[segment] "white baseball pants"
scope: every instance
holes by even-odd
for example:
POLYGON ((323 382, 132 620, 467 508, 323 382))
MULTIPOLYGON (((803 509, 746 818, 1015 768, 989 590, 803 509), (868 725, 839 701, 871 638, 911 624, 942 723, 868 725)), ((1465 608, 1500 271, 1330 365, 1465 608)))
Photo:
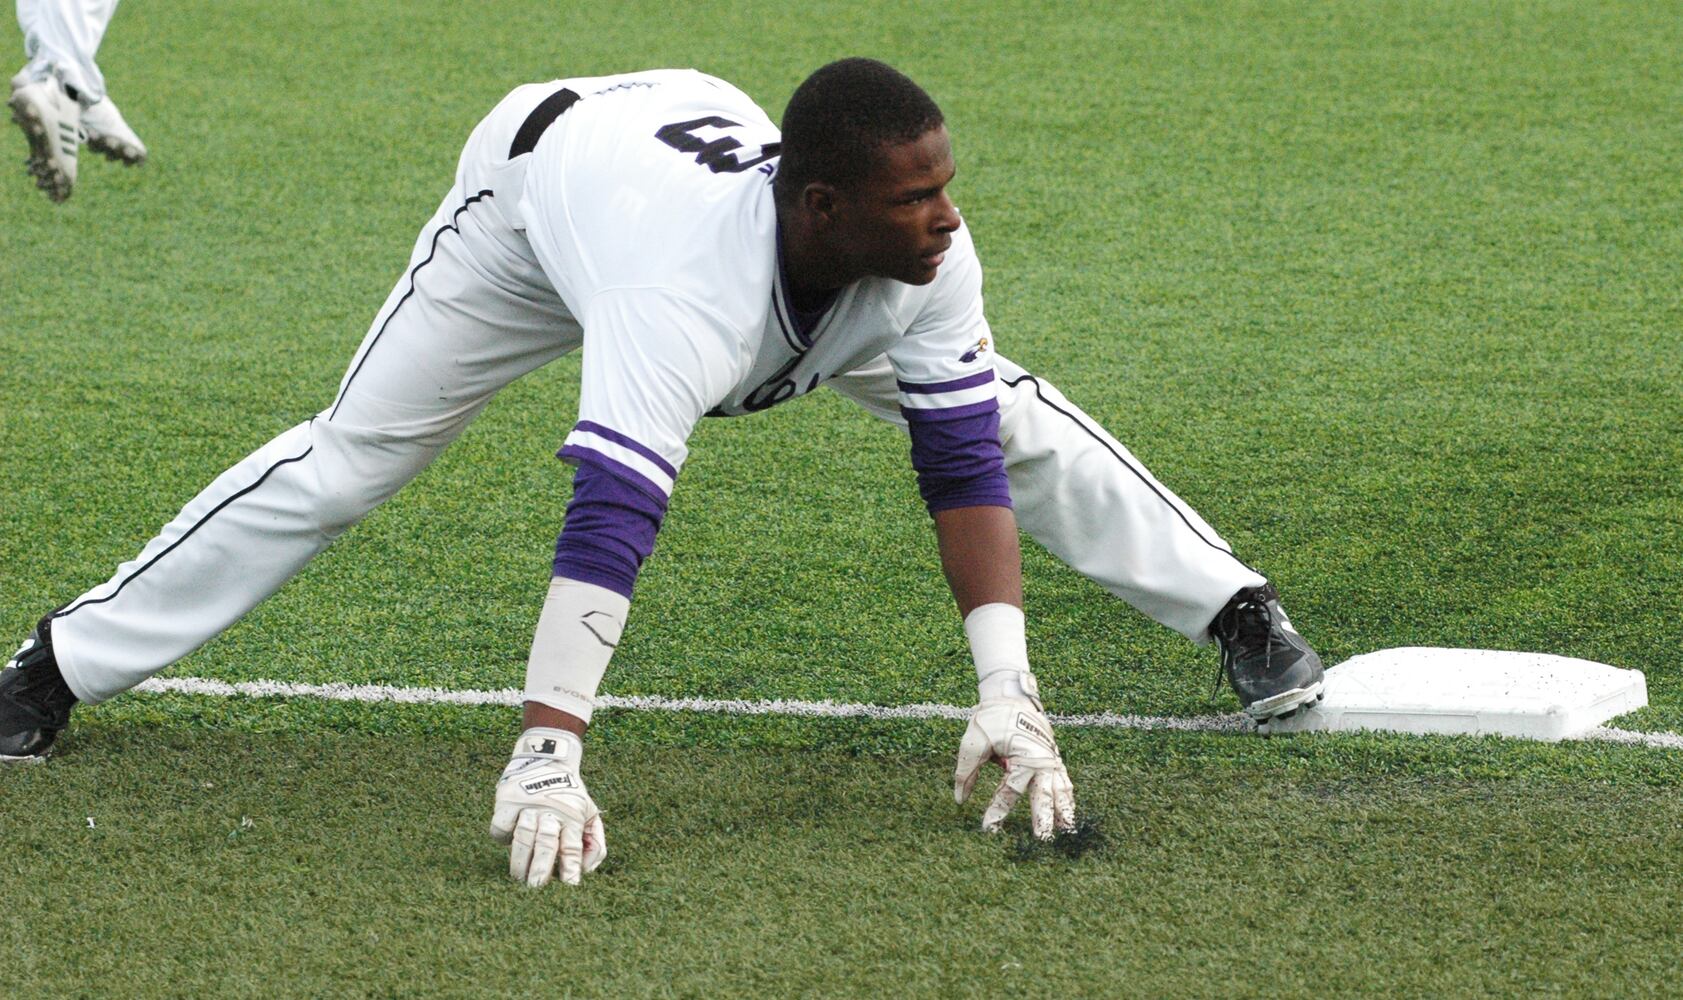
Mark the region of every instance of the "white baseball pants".
POLYGON ((63 82, 79 91, 84 105, 96 103, 105 97, 105 80, 94 59, 119 0, 17 0, 17 16, 24 38, 25 53, 28 60, 25 70, 32 78, 46 75, 49 66, 56 70, 63 82))
MULTIPOLYGON (((535 260, 517 215, 525 158, 507 161, 506 152, 519 118, 493 114, 475 131, 461 157, 455 185, 417 239, 409 266, 375 318, 329 407, 280 435, 219 476, 111 578, 58 611, 52 624, 55 653, 69 687, 84 702, 99 702, 128 689, 214 637, 297 573, 332 540, 411 480, 459 434, 503 385, 582 345, 583 334, 535 260)), ((1019 524, 1054 554, 1158 621, 1198 641, 1208 641, 1207 624, 1236 590, 1263 583, 1198 515, 1149 475, 1131 454, 1046 382, 999 357, 1002 444, 1019 524)), ((885 358, 829 383, 876 415, 899 423, 895 379, 885 358)))

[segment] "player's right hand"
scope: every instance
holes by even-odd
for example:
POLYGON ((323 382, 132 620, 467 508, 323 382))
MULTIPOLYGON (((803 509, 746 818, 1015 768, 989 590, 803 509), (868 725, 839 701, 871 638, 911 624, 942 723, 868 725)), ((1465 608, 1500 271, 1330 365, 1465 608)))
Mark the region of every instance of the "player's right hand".
POLYGON ((510 847, 510 877, 536 889, 548 883, 558 869, 563 883, 579 884, 583 874, 598 867, 607 854, 604 830, 599 811, 589 795, 577 771, 583 754, 579 737, 564 730, 540 727, 526 730, 518 740, 510 760, 498 782, 490 833, 495 840, 510 847))
POLYGON ((981 819, 983 831, 998 832, 1005 817, 1025 791, 1029 794, 1032 831, 1038 839, 1051 839, 1055 832, 1073 831, 1076 825, 1073 787, 1053 737, 1051 724, 1034 697, 1006 697, 982 702, 974 711, 958 752, 954 789, 955 801, 962 804, 969 796, 985 760, 995 760, 1005 769, 1003 778, 981 819))

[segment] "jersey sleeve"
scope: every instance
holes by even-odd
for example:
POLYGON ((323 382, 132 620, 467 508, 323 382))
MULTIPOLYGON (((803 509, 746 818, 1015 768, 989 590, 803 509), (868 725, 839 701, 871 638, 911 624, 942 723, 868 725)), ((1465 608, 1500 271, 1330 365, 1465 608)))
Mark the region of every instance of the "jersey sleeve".
POLYGON ((739 334, 704 308, 668 290, 609 289, 590 298, 583 314, 584 338, 579 419, 566 438, 558 456, 577 466, 573 494, 556 548, 554 575, 600 585, 630 598, 641 565, 652 552, 695 422, 721 399, 748 366, 748 351, 739 334))
POLYGON ((895 375, 899 407, 912 437, 911 456, 922 495, 930 512, 968 506, 1011 506, 999 435, 999 417, 992 337, 983 312, 981 270, 967 228, 961 227, 923 306, 899 342, 887 352, 895 375))
POLYGON ((743 377, 752 358, 748 344, 730 323, 668 289, 606 289, 589 299, 582 318, 584 337, 579 419, 566 439, 559 456, 573 463, 597 462, 665 504, 687 453, 687 440, 697 421, 743 377))

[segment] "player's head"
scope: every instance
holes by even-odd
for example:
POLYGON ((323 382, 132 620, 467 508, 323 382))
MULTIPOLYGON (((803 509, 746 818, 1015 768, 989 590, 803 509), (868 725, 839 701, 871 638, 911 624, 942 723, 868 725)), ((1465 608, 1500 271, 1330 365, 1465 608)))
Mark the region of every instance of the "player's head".
POLYGON ((808 77, 792 95, 781 122, 782 150, 775 186, 781 200, 795 196, 808 182, 821 181, 840 186, 858 184, 875 169, 884 148, 915 140, 944 123, 940 108, 918 84, 885 63, 865 58, 847 58, 823 66, 808 77))
POLYGON ((803 213, 814 225, 818 236, 848 270, 922 285, 933 279, 959 219, 944 191, 954 172, 951 148, 940 109, 920 86, 890 66, 872 59, 850 58, 828 64, 810 75, 793 94, 782 120, 782 153, 774 185, 781 213, 803 213))

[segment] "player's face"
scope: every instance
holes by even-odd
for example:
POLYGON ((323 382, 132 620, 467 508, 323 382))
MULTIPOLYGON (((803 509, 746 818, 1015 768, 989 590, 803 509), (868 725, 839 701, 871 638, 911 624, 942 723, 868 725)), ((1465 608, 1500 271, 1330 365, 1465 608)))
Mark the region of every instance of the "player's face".
POLYGON ((946 190, 956 171, 948 133, 942 125, 913 141, 885 148, 873 173, 853 189, 837 192, 836 240, 839 248, 863 272, 919 286, 933 281, 961 219, 946 190))

